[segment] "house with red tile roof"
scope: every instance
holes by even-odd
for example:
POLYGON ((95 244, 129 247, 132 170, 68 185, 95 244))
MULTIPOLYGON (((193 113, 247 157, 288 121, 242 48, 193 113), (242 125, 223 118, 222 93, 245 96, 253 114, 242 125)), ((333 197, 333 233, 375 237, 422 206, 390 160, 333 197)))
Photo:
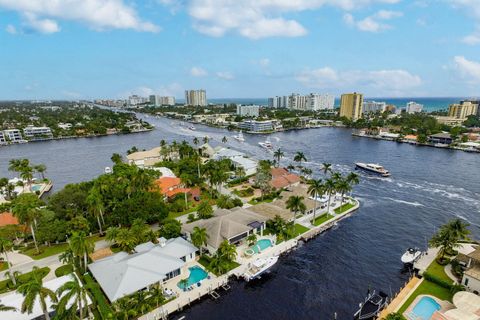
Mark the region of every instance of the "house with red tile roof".
POLYGON ((271 171, 272 179, 270 182, 271 187, 278 189, 286 188, 292 186, 298 186, 301 180, 299 176, 295 174, 289 172, 287 169, 283 168, 272 168, 271 171))
POLYGON ((5 212, 0 214, 0 227, 4 227, 10 225, 19 225, 19 221, 18 220, 12 213, 9 212, 5 212))
POLYGON ((155 181, 155 183, 159 188, 160 192, 167 198, 171 198, 178 194, 183 193, 190 193, 192 189, 188 188, 185 188, 180 178, 174 177, 161 177, 155 181))

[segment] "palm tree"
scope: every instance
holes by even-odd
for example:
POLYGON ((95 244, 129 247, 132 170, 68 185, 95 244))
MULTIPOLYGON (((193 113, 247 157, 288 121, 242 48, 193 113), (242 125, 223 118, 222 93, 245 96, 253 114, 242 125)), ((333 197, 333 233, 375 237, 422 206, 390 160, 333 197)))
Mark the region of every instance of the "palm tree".
POLYGON ((314 197, 314 206, 313 219, 313 223, 315 223, 316 215, 317 202, 317 198, 323 196, 324 192, 324 186, 321 179, 312 179, 307 182, 308 186, 308 194, 314 197))
POLYGON ((227 143, 228 140, 226 136, 225 135, 222 139, 222 143, 225 143, 223 144, 227 143))
POLYGON ((247 238, 248 239, 246 239, 249 245, 251 246, 255 244, 257 240, 257 235, 255 233, 251 233, 247 238))
POLYGON ((235 169, 235 174, 236 176, 241 178, 245 177, 246 173, 245 169, 241 166, 237 166, 235 169))
POLYGON ((44 314, 45 320, 50 320, 49 312, 47 305, 47 298, 49 298, 51 302, 57 302, 57 297, 53 291, 43 286, 42 278, 40 273, 38 267, 33 267, 32 275, 29 281, 21 285, 17 288, 17 292, 23 295, 24 299, 21 308, 21 312, 23 313, 27 312, 28 314, 32 313, 33 308, 38 297, 40 304, 41 308, 44 314))
POLYGON ((80 258, 83 256, 83 262, 84 270, 86 273, 87 269, 88 259, 88 254, 93 253, 95 245, 94 242, 87 238, 86 234, 83 232, 78 232, 74 231, 71 236, 69 241, 69 245, 74 255, 80 258))
POLYGON ((323 163, 322 166, 322 170, 325 176, 326 174, 327 176, 327 173, 332 171, 331 166, 333 165, 329 163, 323 163))
POLYGON ((7 306, 1 303, 1 300, 0 302, 0 312, 9 311, 14 311, 17 309, 14 307, 7 306))
POLYGON ((199 139, 196 137, 194 137, 193 140, 194 145, 197 146, 199 143, 199 139))
POLYGON ((302 196, 290 196, 288 200, 286 202, 286 208, 290 210, 290 211, 294 213, 294 224, 296 220, 297 213, 300 212, 304 213, 306 210, 306 206, 304 202, 304 197, 302 196))
POLYGON ((100 218, 103 222, 103 217, 104 205, 102 199, 102 197, 98 189, 94 186, 90 191, 86 199, 88 206, 89 211, 97 218, 97 222, 99 227, 99 231, 102 236, 103 234, 102 224, 100 218))
POLYGON ((206 137, 202 137, 204 138, 202 139, 204 144, 207 144, 209 141, 209 137, 208 136, 204 136, 206 137))
POLYGON ((20 176, 22 179, 22 180, 26 181, 27 186, 29 191, 31 191, 31 187, 33 178, 33 170, 30 166, 26 166, 21 169, 20 176))
POLYGON ((191 235, 191 239, 194 246, 198 247, 200 249, 200 253, 202 256, 203 246, 207 246, 207 243, 209 236, 206 229, 204 228, 200 228, 197 226, 195 226, 191 235))
POLYGON ((115 164, 118 164, 122 162, 122 157, 121 155, 117 153, 113 153, 111 157, 111 161, 115 164))
POLYGON ((468 223, 464 223, 461 219, 457 218, 452 220, 447 224, 447 227, 449 231, 455 239, 459 239, 456 241, 469 240, 468 234, 469 236, 470 232, 471 231, 466 228, 470 225, 468 223))
POLYGON ((217 251, 219 253, 222 260, 225 259, 225 261, 230 262, 234 260, 236 258, 237 254, 236 247, 234 244, 229 244, 228 240, 224 240, 220 245, 217 251))
MULTIPOLYGON (((7 239, 3 238, 0 238, 0 253, 4 254, 6 259, 9 272, 9 273, 13 275, 11 271, 11 264, 9 260, 8 253, 8 252, 12 250, 13 246, 12 242, 7 239)), ((16 281, 15 276, 12 276, 11 279, 14 285, 15 287, 16 285, 16 281)))
POLYGON ((456 248, 460 246, 457 238, 455 238, 453 234, 445 225, 441 227, 439 231, 430 239, 429 244, 430 247, 436 247, 440 248, 440 260, 443 261, 446 252, 452 252, 456 248))
POLYGON ((47 167, 46 169, 46 165, 42 164, 37 164, 39 165, 34 166, 34 168, 36 172, 40 173, 42 180, 45 180, 45 174, 47 167))
POLYGON ((116 239, 120 230, 120 228, 118 227, 110 227, 106 230, 106 234, 105 239, 110 242, 115 242, 116 239))
POLYGON ((307 159, 304 154, 303 152, 298 151, 295 155, 293 159, 294 161, 299 163, 299 165, 297 166, 301 167, 302 161, 307 161, 307 159))
POLYGON ((207 201, 203 201, 198 205, 197 210, 197 214, 198 218, 203 219, 207 219, 211 218, 213 213, 213 209, 209 202, 207 201))
POLYGON ((336 184, 336 190, 341 193, 341 206, 343 205, 344 199, 344 195, 352 190, 352 188, 350 184, 349 184, 347 180, 342 178, 343 179, 338 180, 336 184))
POLYGON ((37 243, 35 233, 36 220, 40 214, 38 209, 42 203, 38 196, 34 194, 30 193, 24 193, 13 200, 12 205, 12 213, 18 218, 19 222, 29 227, 31 231, 37 253, 39 253, 39 249, 37 243))
POLYGON ((273 153, 275 154, 273 154, 277 161, 277 167, 280 167, 280 161, 283 156, 284 158, 284 153, 280 148, 278 149, 273 153))
POLYGON ((83 316, 84 309, 87 309, 87 318, 88 316, 88 292, 86 288, 81 284, 79 280, 75 274, 71 274, 71 280, 65 283, 59 288, 57 289, 56 293, 58 297, 61 297, 58 303, 57 308, 58 312, 61 313, 65 312, 71 302, 72 304, 71 308, 76 312, 77 308, 79 311, 79 319, 84 319, 83 316))
POLYGON ((328 195, 327 214, 327 218, 331 210, 330 209, 331 199, 332 193, 336 192, 336 185, 334 180, 332 179, 327 179, 326 182, 325 180, 324 189, 328 195))

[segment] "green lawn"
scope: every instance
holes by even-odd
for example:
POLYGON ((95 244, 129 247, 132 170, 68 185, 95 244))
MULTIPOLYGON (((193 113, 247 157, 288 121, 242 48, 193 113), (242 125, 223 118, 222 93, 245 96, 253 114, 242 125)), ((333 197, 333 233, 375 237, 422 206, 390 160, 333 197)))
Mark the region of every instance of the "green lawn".
POLYGON ((451 302, 453 295, 450 290, 440 286, 434 283, 427 280, 424 280, 422 283, 407 300, 400 309, 398 313, 403 313, 407 309, 417 296, 424 294, 432 295, 442 300, 450 301, 451 302))
POLYGON ((295 224, 294 229, 295 227, 295 237, 304 233, 308 231, 310 229, 304 226, 299 224, 295 224))
MULTIPOLYGON (((201 256, 198 262, 200 264, 208 271, 216 275, 217 276, 219 276, 219 274, 217 274, 211 270, 209 266, 211 261, 209 257, 205 256, 201 256)), ((232 261, 228 264, 227 271, 228 272, 240 266, 240 264, 234 261, 232 261)))
MULTIPOLYGON (((0 293, 4 293, 15 289, 12 282, 8 277, 6 280, 0 281, 0 293)), ((22 284, 27 282, 31 279, 32 273, 33 272, 29 272, 27 273, 23 273, 16 277, 17 283, 17 285, 22 284)), ((40 274, 42 279, 50 272, 50 268, 46 267, 44 267, 39 269, 40 274)))
POLYGON ((334 210, 335 213, 337 214, 341 214, 354 207, 356 205, 351 203, 346 203, 342 205, 342 206, 335 209, 334 210))
POLYGON ((316 226, 318 226, 325 222, 330 220, 334 218, 334 216, 332 215, 328 215, 328 217, 326 213, 322 215, 315 218, 315 220, 312 224, 316 226))
POLYGON ((445 272, 445 266, 443 266, 437 263, 436 260, 434 260, 427 269, 427 272, 432 275, 435 276, 440 279, 452 284, 453 282, 453 280, 449 278, 445 272))
POLYGON ((275 199, 266 199, 262 201, 258 201, 251 199, 253 200, 248 201, 249 204, 254 205, 262 203, 270 203, 275 199))
POLYGON ((39 246, 40 254, 37 254, 35 247, 24 250, 20 253, 22 253, 30 257, 35 260, 43 259, 52 255, 59 254, 63 252, 68 248, 68 243, 64 243, 62 244, 47 246, 39 246))

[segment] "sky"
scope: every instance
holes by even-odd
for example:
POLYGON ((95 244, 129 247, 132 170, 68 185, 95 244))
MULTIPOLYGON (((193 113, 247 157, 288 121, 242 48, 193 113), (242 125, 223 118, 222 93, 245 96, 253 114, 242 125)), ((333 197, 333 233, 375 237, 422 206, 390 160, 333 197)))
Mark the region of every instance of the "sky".
POLYGON ((185 89, 206 89, 208 98, 259 98, 294 93, 329 93, 337 96, 346 92, 361 92, 370 97, 480 97, 480 0, 141 0, 0 0, 0 100, 17 99, 65 99, 124 98, 131 94, 147 95, 151 94, 170 95, 183 98, 185 89))

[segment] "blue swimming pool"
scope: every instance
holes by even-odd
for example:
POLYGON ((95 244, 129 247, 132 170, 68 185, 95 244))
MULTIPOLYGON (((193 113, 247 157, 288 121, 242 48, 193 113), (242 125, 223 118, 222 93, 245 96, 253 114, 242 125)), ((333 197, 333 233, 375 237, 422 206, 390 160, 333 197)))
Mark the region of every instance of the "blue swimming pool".
POLYGON ((208 277, 208 273, 204 270, 198 266, 194 266, 194 267, 189 268, 190 273, 188 278, 187 279, 187 283, 179 282, 178 282, 177 286, 181 289, 185 290, 187 288, 203 280, 208 277))
POLYGON ((41 189, 41 185, 32 185, 31 189, 32 189, 33 192, 40 191, 41 189))
POLYGON ((435 312, 436 311, 441 309, 441 307, 435 300, 430 297, 426 296, 424 296, 419 300, 415 306, 412 311, 412 313, 415 318, 415 319, 422 320, 430 320, 432 316, 435 312))
POLYGON ((271 240, 267 239, 262 239, 258 241, 257 241, 255 245, 249 248, 252 250, 256 253, 258 253, 272 246, 272 244, 271 240))

